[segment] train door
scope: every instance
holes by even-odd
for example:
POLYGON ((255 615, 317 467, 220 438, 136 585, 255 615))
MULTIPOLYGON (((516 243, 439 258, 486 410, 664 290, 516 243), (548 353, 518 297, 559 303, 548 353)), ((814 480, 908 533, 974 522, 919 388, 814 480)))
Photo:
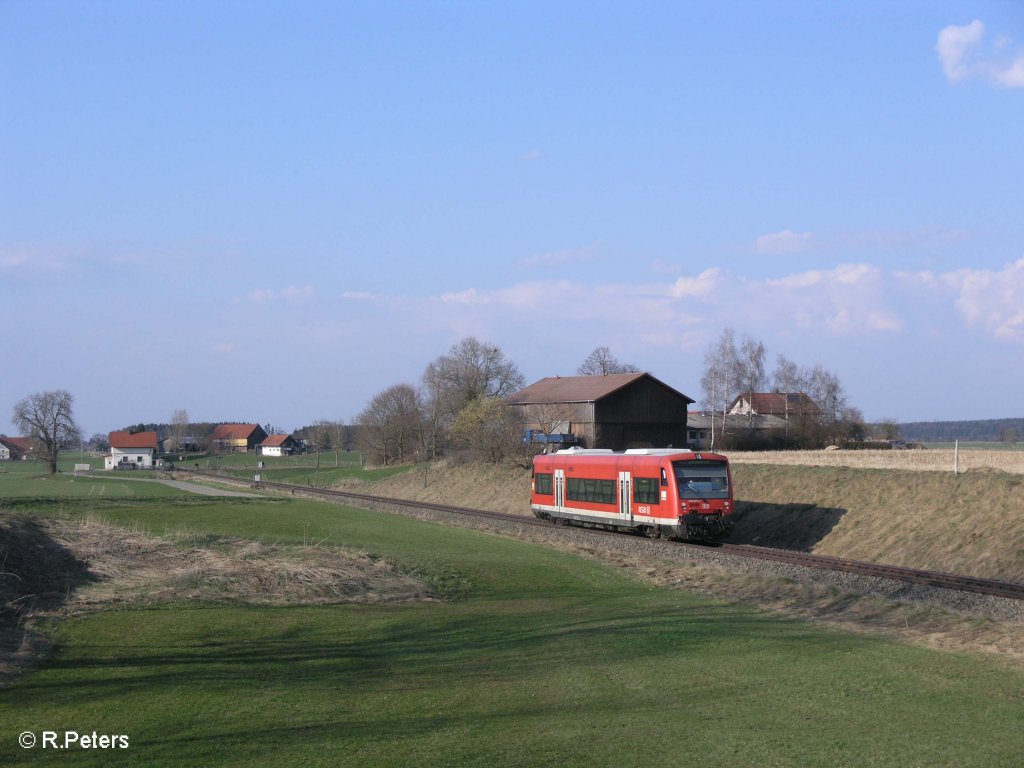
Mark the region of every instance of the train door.
POLYGON ((565 478, 563 469, 554 469, 554 495, 555 505, 560 512, 564 506, 565 496, 565 478))
POLYGON ((627 471, 619 471, 619 509, 620 517, 623 522, 632 523, 631 473, 627 471))

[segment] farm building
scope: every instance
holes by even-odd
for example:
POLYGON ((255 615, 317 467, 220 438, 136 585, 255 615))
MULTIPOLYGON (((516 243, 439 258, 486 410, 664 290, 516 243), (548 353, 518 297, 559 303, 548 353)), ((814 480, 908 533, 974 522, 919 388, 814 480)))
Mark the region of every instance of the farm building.
POLYGON ((158 448, 157 432, 153 431, 130 433, 126 431, 116 431, 109 434, 110 449, 111 453, 104 457, 104 468, 108 470, 117 469, 151 469, 154 464, 154 457, 158 448))
POLYGON ((0 460, 27 460, 33 449, 31 438, 21 437, 14 437, 0 436, 0 460))
POLYGON ((786 419, 771 414, 759 415, 746 415, 729 413, 725 416, 720 412, 713 414, 709 411, 690 412, 688 419, 687 447, 696 450, 707 450, 713 447, 721 448, 723 443, 722 438, 723 432, 727 435, 734 436, 740 434, 749 435, 751 429, 768 440, 774 437, 784 437, 786 433, 786 419), (717 442, 712 447, 712 428, 717 442))
POLYGON ((269 435, 260 445, 260 453, 264 456, 278 456, 289 455, 294 452, 296 446, 296 442, 291 435, 283 434, 269 435))
POLYGON ((773 393, 745 393, 736 397, 728 409, 728 414, 745 415, 779 416, 783 418, 796 416, 801 417, 805 416, 816 417, 820 414, 820 410, 816 403, 805 393, 773 393))
POLYGON ((647 373, 642 372, 597 376, 548 377, 541 380, 506 398, 506 402, 519 411, 524 429, 538 431, 543 434, 572 434, 581 447, 620 450, 633 447, 682 447, 687 445, 687 407, 693 400, 647 373))
POLYGON ((221 424, 216 427, 211 436, 211 444, 214 451, 223 453, 238 452, 244 452, 255 449, 267 438, 267 434, 259 424, 221 424))

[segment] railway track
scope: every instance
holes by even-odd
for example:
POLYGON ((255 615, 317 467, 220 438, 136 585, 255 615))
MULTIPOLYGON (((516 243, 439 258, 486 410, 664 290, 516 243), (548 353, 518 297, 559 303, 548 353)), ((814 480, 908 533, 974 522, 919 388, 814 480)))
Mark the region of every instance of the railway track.
MULTIPOLYGON (((721 544, 715 547, 721 552, 737 556, 767 560, 825 570, 837 571, 916 584, 1017 600, 1024 600, 1024 584, 932 571, 907 568, 749 545, 721 544)), ((371 505, 435 511, 478 519, 491 519, 532 527, 553 528, 552 522, 525 516, 433 503, 377 496, 353 492, 273 482, 259 482, 258 487, 277 491, 344 500, 371 505)), ((199 470, 189 470, 189 474, 250 485, 249 481, 199 470)), ((622 536, 631 534, 595 528, 586 529, 611 536, 622 536)), ((677 542, 681 546, 710 546, 706 544, 677 542)))

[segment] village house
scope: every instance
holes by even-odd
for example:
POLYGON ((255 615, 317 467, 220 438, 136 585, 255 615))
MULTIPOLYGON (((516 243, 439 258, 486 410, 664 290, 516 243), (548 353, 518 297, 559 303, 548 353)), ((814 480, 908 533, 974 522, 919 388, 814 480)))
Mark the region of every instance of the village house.
POLYGON ((283 434, 269 435, 260 445, 260 453, 264 456, 280 457, 284 455, 289 455, 295 451, 296 446, 296 442, 291 435, 283 434))
POLYGON ((0 436, 0 460, 28 460, 33 449, 31 438, 21 437, 14 437, 0 436))
POLYGON ((154 461, 158 448, 157 432, 149 431, 133 433, 126 431, 116 431, 109 433, 110 453, 104 457, 104 466, 105 470, 122 469, 151 469, 154 465, 154 461))

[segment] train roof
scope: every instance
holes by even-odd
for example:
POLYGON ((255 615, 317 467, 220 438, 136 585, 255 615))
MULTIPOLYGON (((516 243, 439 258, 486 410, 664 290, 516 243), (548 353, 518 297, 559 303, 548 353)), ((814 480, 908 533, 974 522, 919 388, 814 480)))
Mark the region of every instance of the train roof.
POLYGON ((535 459, 548 458, 567 458, 574 457, 584 459, 589 459, 637 457, 676 457, 680 459, 693 458, 709 458, 727 460, 724 455, 710 451, 695 451, 691 449, 659 448, 628 449, 623 452, 616 452, 609 449, 587 449, 571 448, 557 451, 547 454, 539 454, 535 459))

